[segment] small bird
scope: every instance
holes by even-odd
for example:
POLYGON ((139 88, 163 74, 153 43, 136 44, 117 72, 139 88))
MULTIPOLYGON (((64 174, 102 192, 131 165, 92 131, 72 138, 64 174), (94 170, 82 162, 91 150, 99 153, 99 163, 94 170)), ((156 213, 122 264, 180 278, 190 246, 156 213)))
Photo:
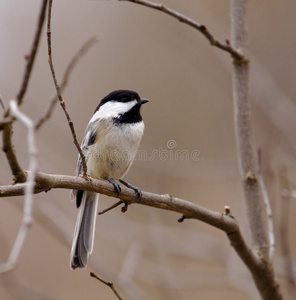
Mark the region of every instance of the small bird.
MULTIPOLYGON (((130 90, 115 90, 101 100, 87 126, 81 146, 82 151, 85 157, 87 168, 87 174, 93 178, 107 180, 114 185, 115 191, 119 194, 121 190, 119 184, 114 180, 119 180, 126 186, 135 190, 138 197, 141 197, 141 191, 137 188, 120 179, 127 173, 135 157, 143 135, 144 129, 144 123, 141 116, 140 111, 142 105, 149 101, 142 98, 135 92, 130 90)), ((82 268, 86 267, 89 254, 91 254, 93 249, 96 217, 99 194, 94 192, 78 190, 74 190, 70 193, 76 200, 76 204, 79 209, 75 227, 72 245, 70 263, 71 269, 82 268)), ((78 176, 83 173, 82 160, 79 154, 78 158, 76 174, 78 176)))

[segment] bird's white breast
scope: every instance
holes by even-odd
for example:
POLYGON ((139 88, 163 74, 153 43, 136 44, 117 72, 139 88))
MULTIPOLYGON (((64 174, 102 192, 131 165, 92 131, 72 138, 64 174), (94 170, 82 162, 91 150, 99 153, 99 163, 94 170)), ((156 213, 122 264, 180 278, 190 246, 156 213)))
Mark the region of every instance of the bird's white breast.
POLYGON ((87 162, 88 172, 90 176, 97 178, 112 177, 110 178, 118 179, 126 173, 134 160, 142 138, 144 130, 144 121, 130 124, 114 125, 112 119, 107 119, 105 118, 98 121, 96 142, 88 148, 87 162))

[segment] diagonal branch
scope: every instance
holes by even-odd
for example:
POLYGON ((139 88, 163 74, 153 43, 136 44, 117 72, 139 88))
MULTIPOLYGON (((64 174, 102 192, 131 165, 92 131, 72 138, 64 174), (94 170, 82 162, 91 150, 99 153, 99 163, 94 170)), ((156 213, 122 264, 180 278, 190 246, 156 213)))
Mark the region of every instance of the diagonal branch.
POLYGON ((109 287, 110 287, 110 288, 119 300, 123 300, 123 298, 122 298, 114 287, 114 284, 112 282, 108 282, 102 279, 95 274, 96 273, 90 272, 90 276, 96 279, 104 284, 109 287))
POLYGON ((131 2, 155 9, 167 14, 192 27, 202 33, 210 43, 211 45, 229 53, 233 58, 236 62, 246 61, 247 59, 243 53, 236 49, 232 47, 228 40, 224 43, 220 42, 205 26, 182 14, 162 4, 144 0, 118 0, 121 1, 126 1, 131 2))
POLYGON ((84 175, 88 174, 87 173, 87 168, 86 164, 85 157, 79 144, 77 140, 76 133, 74 127, 74 125, 66 108, 66 104, 63 99, 61 94, 61 90, 56 78, 52 57, 51 35, 51 20, 52 4, 53 0, 49 0, 48 14, 47 33, 48 54, 49 58, 49 64, 54 83, 59 101, 67 119, 71 132, 72 133, 73 141, 78 151, 82 161, 83 171, 84 175))
POLYGON ((46 9, 48 0, 43 0, 40 12, 39 18, 35 35, 30 53, 27 60, 27 63, 23 80, 19 93, 17 95, 17 99, 18 105, 21 105, 22 103, 23 98, 26 92, 34 62, 39 44, 41 34, 45 18, 46 13, 46 9))

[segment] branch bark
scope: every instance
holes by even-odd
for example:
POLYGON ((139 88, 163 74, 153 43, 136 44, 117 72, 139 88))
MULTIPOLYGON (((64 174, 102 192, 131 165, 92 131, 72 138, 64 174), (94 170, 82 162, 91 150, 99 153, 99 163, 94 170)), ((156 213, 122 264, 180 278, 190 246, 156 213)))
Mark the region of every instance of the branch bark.
MULTIPOLYGON (((259 278, 252 273, 255 283, 263 299, 283 299, 276 281, 275 282, 273 267, 270 261, 269 256, 270 240, 269 242, 266 219, 266 213, 258 178, 258 169, 257 160, 254 153, 250 117, 249 88, 249 65, 248 60, 240 61, 233 61, 233 85, 234 113, 236 136, 240 173, 243 184, 248 219, 253 247, 257 253, 258 258, 261 262, 262 270, 267 270, 270 274, 271 280, 268 286, 259 278)), ((231 44, 247 56, 247 0, 231 0, 231 44)), ((260 272, 262 277, 265 276, 264 272, 260 272)))

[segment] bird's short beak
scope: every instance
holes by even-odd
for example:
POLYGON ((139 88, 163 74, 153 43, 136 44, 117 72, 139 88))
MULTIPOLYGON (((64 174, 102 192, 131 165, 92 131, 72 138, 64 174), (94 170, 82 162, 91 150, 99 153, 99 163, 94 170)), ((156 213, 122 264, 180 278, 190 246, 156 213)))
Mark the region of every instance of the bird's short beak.
POLYGON ((142 98, 141 97, 140 102, 141 105, 146 103, 150 101, 149 100, 144 98, 142 98))

